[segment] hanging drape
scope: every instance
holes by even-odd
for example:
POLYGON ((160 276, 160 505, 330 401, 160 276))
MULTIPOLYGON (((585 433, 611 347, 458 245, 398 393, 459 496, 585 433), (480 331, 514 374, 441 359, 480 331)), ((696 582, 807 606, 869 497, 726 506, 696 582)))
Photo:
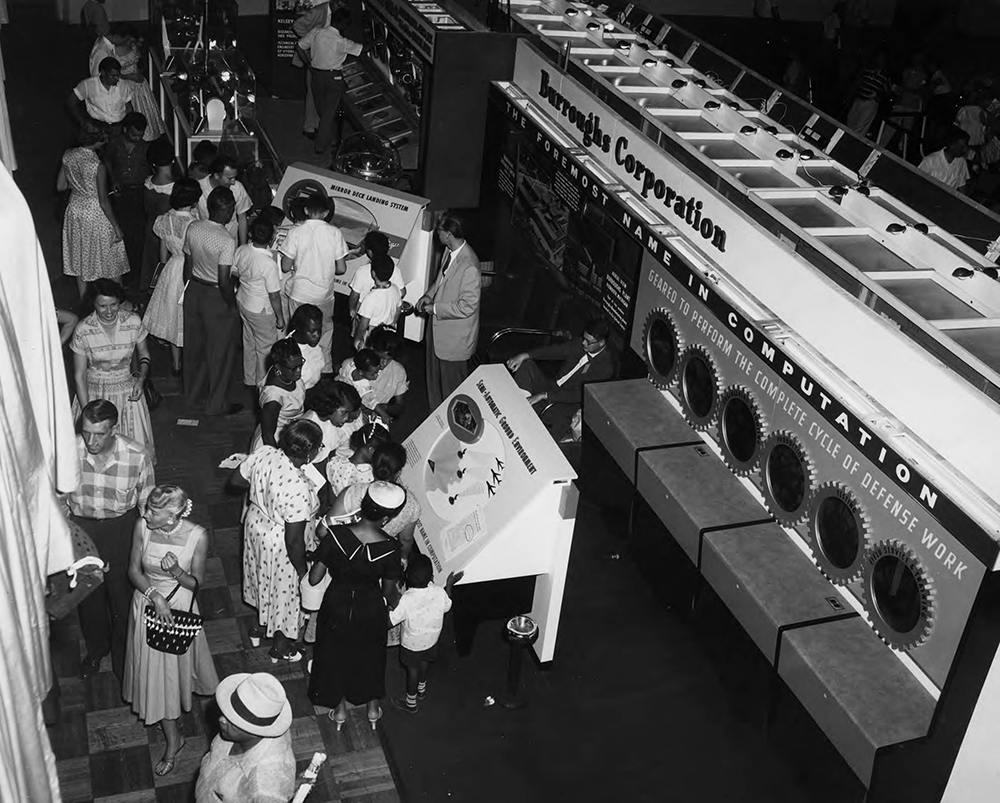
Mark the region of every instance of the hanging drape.
POLYGON ((56 490, 72 490, 79 481, 73 429, 63 360, 48 275, 28 207, 7 169, 0 164, 0 322, 0 634, 0 801, 60 801, 54 760, 39 707, 51 684, 47 615, 44 603, 46 575, 64 568, 73 560, 69 532, 57 506, 56 490))
MULTIPOLYGON (((0 161, 11 173, 18 168, 12 139, 9 114, 5 90, 5 72, 3 60, 2 47, 0 47, 0 161)), ((6 0, 0 0, 0 26, 7 24, 8 20, 6 0)))

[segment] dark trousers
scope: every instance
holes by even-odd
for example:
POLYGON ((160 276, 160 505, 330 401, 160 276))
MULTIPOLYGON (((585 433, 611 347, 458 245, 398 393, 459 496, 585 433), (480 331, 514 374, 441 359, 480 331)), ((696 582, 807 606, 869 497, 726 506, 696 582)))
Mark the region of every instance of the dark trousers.
POLYGON ((124 659, 127 639, 129 614, 133 591, 127 572, 134 526, 138 518, 138 511, 133 509, 119 517, 107 519, 90 519, 73 516, 72 520, 81 526, 93 540, 100 556, 110 567, 102 584, 79 603, 78 612, 88 657, 99 658, 111 652, 113 669, 120 681, 123 677, 124 659))
MULTIPOLYGON (((579 408, 579 404, 564 402, 557 402, 551 403, 547 400, 542 400, 533 407, 554 438, 558 440, 569 434, 570 426, 574 414, 579 408)), ((529 358, 523 362, 514 375, 514 379, 518 386, 532 395, 551 390, 555 387, 555 383, 545 375, 534 361, 529 358)))
POLYGON ((313 94, 319 116, 319 126, 315 142, 316 153, 327 150, 333 145, 336 134, 336 117, 346 86, 341 73, 339 72, 316 70, 311 70, 313 94))
POLYGON ((240 320, 237 308, 229 307, 218 288, 199 283, 192 279, 188 285, 184 298, 184 353, 183 376, 185 393, 189 401, 197 403, 205 400, 205 415, 222 415, 238 398, 237 383, 234 379, 238 365, 240 338, 240 320))
POLYGON ((121 187, 116 197, 112 197, 112 206, 117 220, 122 230, 125 249, 130 267, 127 283, 135 287, 139 286, 142 267, 146 227, 146 218, 143 206, 143 187, 121 187))
POLYGON ((428 401, 430 410, 434 410, 470 375, 467 360, 455 361, 443 360, 436 355, 433 340, 433 325, 429 320, 426 329, 426 372, 428 401))

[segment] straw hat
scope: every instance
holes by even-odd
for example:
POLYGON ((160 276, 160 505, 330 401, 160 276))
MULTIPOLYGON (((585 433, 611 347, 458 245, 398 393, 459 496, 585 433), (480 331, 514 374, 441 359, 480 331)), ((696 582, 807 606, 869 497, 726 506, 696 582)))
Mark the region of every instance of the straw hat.
POLYGON ((267 673, 237 673, 224 678, 218 685, 215 697, 223 714, 230 723, 248 733, 263 737, 279 737, 288 730, 292 721, 292 712, 284 688, 274 676, 267 673))

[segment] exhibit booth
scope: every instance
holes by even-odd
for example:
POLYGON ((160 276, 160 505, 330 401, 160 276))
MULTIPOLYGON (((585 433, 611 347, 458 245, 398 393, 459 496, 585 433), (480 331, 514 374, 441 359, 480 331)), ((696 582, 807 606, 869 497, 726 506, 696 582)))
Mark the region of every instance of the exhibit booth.
POLYGON ((537 40, 518 44, 513 80, 491 89, 484 195, 507 212, 507 226, 537 241, 537 252, 603 308, 642 377, 588 386, 584 402, 585 440, 598 441, 689 559, 702 583, 710 585, 869 791, 869 800, 991 800, 997 779, 992 730, 998 715, 1000 554, 1000 483, 992 466, 1000 420, 997 407, 1000 286, 990 275, 991 258, 741 98, 676 53, 587 6, 555 2, 513 2, 510 15, 537 40))

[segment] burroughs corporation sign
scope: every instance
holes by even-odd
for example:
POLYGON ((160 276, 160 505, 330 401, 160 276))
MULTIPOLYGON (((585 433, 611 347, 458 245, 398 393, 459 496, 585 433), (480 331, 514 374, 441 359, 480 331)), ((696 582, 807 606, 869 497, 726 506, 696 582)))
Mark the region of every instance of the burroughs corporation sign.
POLYGON ((603 130, 601 115, 583 111, 551 85, 551 77, 548 70, 540 69, 537 94, 582 134, 583 144, 589 148, 597 148, 605 154, 613 154, 614 164, 625 171, 639 187, 640 194, 645 200, 655 201, 654 208, 660 204, 667 210, 672 210, 674 216, 691 228, 720 252, 726 252, 726 231, 703 213, 704 202, 699 199, 682 195, 654 170, 653 166, 638 159, 630 150, 630 137, 619 132, 613 137, 603 130))

